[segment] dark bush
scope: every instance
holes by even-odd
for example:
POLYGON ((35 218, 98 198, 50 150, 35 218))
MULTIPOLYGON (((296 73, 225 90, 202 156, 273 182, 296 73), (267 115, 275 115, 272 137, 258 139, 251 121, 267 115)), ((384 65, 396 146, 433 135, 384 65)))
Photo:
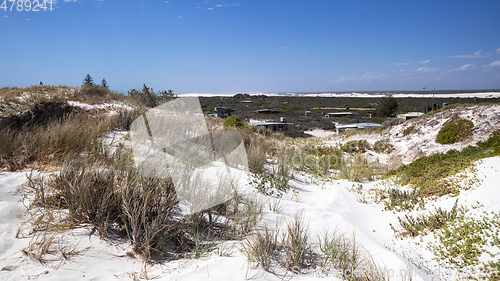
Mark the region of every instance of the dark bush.
POLYGON ((384 117, 388 117, 393 116, 396 112, 398 108, 398 102, 396 98, 395 98, 390 94, 380 99, 380 100, 377 107, 377 112, 378 116, 384 117))

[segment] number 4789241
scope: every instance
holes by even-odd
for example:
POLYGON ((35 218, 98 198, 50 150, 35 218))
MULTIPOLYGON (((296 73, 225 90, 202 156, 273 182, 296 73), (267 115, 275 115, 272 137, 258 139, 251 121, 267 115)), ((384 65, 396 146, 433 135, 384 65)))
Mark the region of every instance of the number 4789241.
POLYGON ((13 12, 16 11, 20 12, 24 11, 28 12, 29 11, 35 12, 42 11, 53 11, 52 0, 0 0, 2 3, 0 6, 0 10, 13 12))

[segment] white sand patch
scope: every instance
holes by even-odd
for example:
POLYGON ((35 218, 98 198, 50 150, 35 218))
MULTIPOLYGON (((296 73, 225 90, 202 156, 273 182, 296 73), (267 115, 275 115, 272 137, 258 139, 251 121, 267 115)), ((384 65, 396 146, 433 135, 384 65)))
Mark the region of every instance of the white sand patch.
POLYGON ((134 110, 134 108, 130 106, 120 102, 106 102, 98 104, 89 104, 77 101, 68 101, 67 103, 72 106, 81 108, 85 110, 104 110, 109 112, 109 115, 113 115, 118 113, 116 112, 122 110, 130 111, 134 110))
POLYGON ((327 130, 315 129, 316 130, 306 131, 305 132, 305 133, 313 136, 319 138, 326 138, 333 135, 337 134, 336 131, 327 130))

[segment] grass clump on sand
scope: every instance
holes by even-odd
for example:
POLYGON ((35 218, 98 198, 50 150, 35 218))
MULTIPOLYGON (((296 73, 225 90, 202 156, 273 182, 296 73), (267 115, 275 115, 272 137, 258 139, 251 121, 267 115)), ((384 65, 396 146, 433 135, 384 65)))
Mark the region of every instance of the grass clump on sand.
POLYGON ((31 164, 35 163, 39 165, 52 164, 58 165, 69 159, 77 158, 84 151, 103 149, 99 138, 104 134, 110 132, 114 129, 128 126, 133 119, 134 112, 122 112, 111 117, 100 115, 95 116, 78 110, 68 106, 64 103, 58 103, 55 109, 69 108, 69 112, 33 123, 31 119, 24 121, 22 117, 5 119, 1 122, 0 139, 0 167, 12 171, 24 168, 31 164))
POLYGON ((472 135, 474 126, 473 122, 469 120, 461 119, 456 120, 445 124, 440 130, 436 138, 436 142, 442 144, 452 144, 462 140, 466 137, 472 135))
POLYGON ((73 159, 79 156, 82 152, 91 150, 102 149, 99 138, 104 134, 116 129, 127 129, 138 114, 140 110, 120 110, 118 114, 108 115, 101 110, 87 110, 68 104, 68 100, 88 99, 98 98, 99 101, 118 100, 124 101, 126 98, 105 88, 97 86, 90 86, 79 88, 44 86, 37 87, 33 86, 28 88, 5 88, 0 91, 0 98, 5 102, 0 109, 0 169, 12 171, 22 169, 35 163, 40 167, 49 164, 59 165, 68 159, 73 159))
POLYGON ((266 226, 261 230, 257 231, 252 235, 247 238, 243 244, 245 253, 247 257, 250 262, 254 262, 261 266, 265 271, 270 271, 272 261, 275 258, 279 248, 278 227, 272 229, 266 226))
POLYGON ((388 280, 387 274, 374 260, 372 256, 358 243, 354 234, 351 236, 337 230, 332 233, 327 232, 319 236, 319 248, 322 254, 322 260, 320 264, 324 271, 325 271, 331 268, 335 269, 343 280, 388 280))
POLYGON ((393 228, 393 230, 399 233, 403 236, 408 236, 415 237, 419 235, 425 234, 428 232, 432 232, 443 227, 454 220, 458 217, 464 215, 464 210, 458 207, 458 200, 457 200, 451 210, 447 211, 441 208, 439 208, 427 215, 421 215, 417 217, 413 217, 405 214, 404 218, 398 217, 398 220, 403 230, 404 231, 398 231, 393 228))
MULTIPOLYGON (((131 152, 121 147, 114 154, 96 156, 94 152, 88 152, 85 157, 66 163, 59 173, 51 175, 47 181, 30 180, 36 195, 32 207, 43 207, 42 212, 57 212, 66 214, 57 225, 70 225, 74 228, 84 225, 92 225, 102 238, 119 237, 130 242, 134 251, 142 256, 145 262, 167 258, 198 257, 214 248, 220 242, 231 239, 239 239, 250 232, 259 221, 264 208, 253 200, 249 200, 235 193, 232 199, 215 207, 190 215, 184 214, 178 206, 177 195, 171 178, 153 178, 143 174, 134 165, 131 152)), ((39 227, 35 232, 50 233, 55 228, 39 227)))

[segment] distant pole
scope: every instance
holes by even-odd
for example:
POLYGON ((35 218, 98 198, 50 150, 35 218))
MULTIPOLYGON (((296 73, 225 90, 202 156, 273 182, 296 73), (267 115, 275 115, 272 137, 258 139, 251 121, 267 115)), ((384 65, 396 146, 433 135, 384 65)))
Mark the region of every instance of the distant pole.
POLYGON ((433 97, 432 101, 433 99, 432 106, 434 110, 435 104, 435 98, 434 100, 435 94, 435 86, 433 86, 433 97))

